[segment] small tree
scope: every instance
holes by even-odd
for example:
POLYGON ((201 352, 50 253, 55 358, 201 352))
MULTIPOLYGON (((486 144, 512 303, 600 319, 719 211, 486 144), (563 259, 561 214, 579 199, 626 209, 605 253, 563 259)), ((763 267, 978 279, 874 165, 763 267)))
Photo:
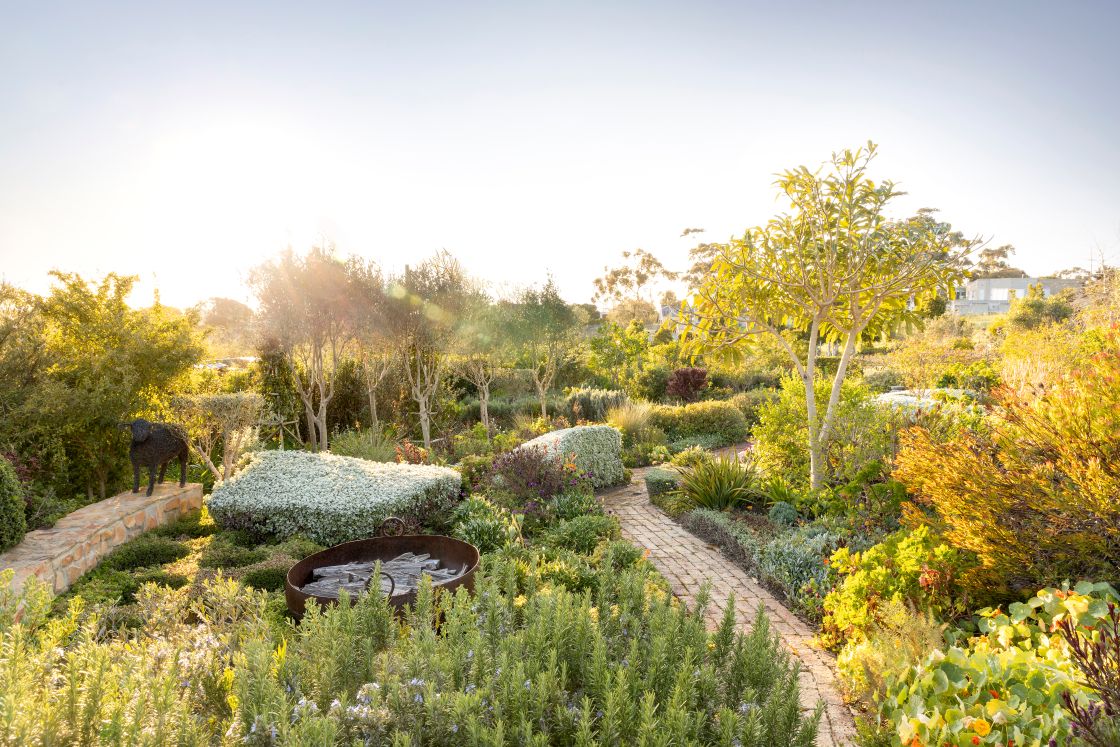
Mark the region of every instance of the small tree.
POLYGON ((547 418, 547 393, 551 388, 560 365, 568 358, 575 343, 579 320, 572 308, 563 301, 551 277, 541 289, 525 289, 514 304, 508 306, 510 338, 530 372, 540 403, 542 417, 547 418))
POLYGON ((260 300, 260 315, 266 335, 278 341, 292 365, 296 387, 303 405, 310 443, 317 450, 328 450, 327 412, 334 395, 334 373, 349 348, 355 343, 371 296, 379 290, 372 285, 373 274, 367 265, 355 259, 345 262, 337 259, 329 249, 315 247, 305 256, 297 256, 289 249, 276 260, 255 268, 250 280, 260 300))
POLYGON ((390 304, 388 309, 389 325, 397 334, 399 355, 409 387, 409 391, 418 408, 418 416, 425 449, 431 449, 431 419, 434 408, 434 401, 446 370, 447 356, 453 345, 458 321, 473 294, 477 293, 459 263, 444 250, 415 267, 406 267, 404 275, 392 284, 389 291, 390 304))
POLYGON ((238 392, 234 393, 206 394, 176 397, 172 401, 172 409, 175 413, 177 422, 183 428, 192 451, 209 471, 216 482, 225 480, 234 475, 239 458, 257 440, 259 420, 263 406, 263 398, 256 392, 238 392), (214 461, 219 446, 221 450, 220 467, 214 461))
POLYGON ((718 352, 739 358, 755 338, 768 335, 787 351, 804 385, 807 406, 811 485, 818 489, 825 480, 824 460, 847 367, 861 340, 902 322, 921 323, 913 307, 961 277, 967 253, 976 245, 924 210, 902 221, 887 219, 885 209, 900 193, 892 181, 874 182, 866 173, 877 147, 869 143, 867 148, 832 155, 827 174, 801 167, 781 174, 776 185, 790 200, 792 210, 726 244, 703 244, 693 253, 701 268, 686 333, 695 350, 718 352), (823 413, 814 398, 821 343, 839 344, 840 358, 823 413), (790 327, 808 337, 807 352, 803 357, 782 332, 790 327))
POLYGON ((106 497, 111 478, 123 466, 125 442, 117 425, 131 415, 156 412, 163 403, 160 398, 173 381, 201 358, 203 351, 193 315, 185 315, 156 303, 147 309, 132 309, 127 302, 136 278, 111 274, 96 282, 87 282, 76 274, 54 273, 55 286, 39 306, 42 356, 49 366, 31 391, 21 415, 32 428, 49 427, 64 443, 71 464, 77 466, 88 496, 106 497))
POLYGON ((499 369, 502 354, 505 347, 502 328, 501 307, 493 305, 483 296, 479 295, 465 312, 457 336, 455 367, 459 374, 475 387, 480 402, 480 419, 488 434, 492 431, 488 409, 490 397, 490 387, 499 369))

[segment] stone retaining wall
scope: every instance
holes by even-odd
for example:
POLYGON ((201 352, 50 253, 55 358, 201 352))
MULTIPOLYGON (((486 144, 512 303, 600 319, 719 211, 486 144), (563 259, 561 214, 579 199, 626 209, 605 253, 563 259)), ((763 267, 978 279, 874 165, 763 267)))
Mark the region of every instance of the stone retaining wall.
POLYGON ((66 590, 82 575, 93 568, 116 547, 144 532, 174 520, 183 514, 202 507, 202 486, 192 482, 181 488, 175 482, 157 485, 152 496, 127 492, 77 510, 60 519, 53 528, 30 531, 19 545, 0 555, 0 569, 14 569, 13 589, 20 589, 27 578, 37 576, 58 594, 66 590))

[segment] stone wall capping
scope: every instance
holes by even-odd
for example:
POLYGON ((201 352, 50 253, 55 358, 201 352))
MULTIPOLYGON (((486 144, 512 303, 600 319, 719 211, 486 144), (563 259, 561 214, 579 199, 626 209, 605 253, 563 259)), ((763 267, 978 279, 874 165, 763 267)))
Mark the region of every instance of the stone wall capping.
POLYGON ((13 589, 18 591, 30 576, 38 577, 59 594, 65 591, 83 574, 95 566, 116 547, 146 531, 158 527, 202 506, 202 485, 189 482, 184 488, 169 482, 157 486, 152 496, 127 492, 81 508, 61 518, 52 528, 29 531, 20 544, 0 555, 0 569, 14 569, 13 589))

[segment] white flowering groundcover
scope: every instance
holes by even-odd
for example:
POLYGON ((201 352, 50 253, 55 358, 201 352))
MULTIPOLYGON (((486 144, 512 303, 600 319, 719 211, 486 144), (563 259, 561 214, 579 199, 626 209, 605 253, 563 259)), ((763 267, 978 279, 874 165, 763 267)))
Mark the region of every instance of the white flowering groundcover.
POLYGON ((572 457, 577 468, 582 472, 589 473, 594 487, 599 488, 620 484, 625 478, 625 469, 621 459, 622 443, 621 434, 616 428, 606 425, 575 426, 551 432, 524 443, 519 448, 543 448, 557 459, 572 457))
POLYGON ((462 479, 457 471, 435 466, 372 462, 364 459, 298 451, 259 451, 250 455, 248 465, 230 479, 216 485, 208 501, 208 509, 216 522, 223 527, 283 538, 300 534, 326 546, 373 536, 384 519, 390 515, 421 521, 437 512, 449 510, 459 495, 462 479))

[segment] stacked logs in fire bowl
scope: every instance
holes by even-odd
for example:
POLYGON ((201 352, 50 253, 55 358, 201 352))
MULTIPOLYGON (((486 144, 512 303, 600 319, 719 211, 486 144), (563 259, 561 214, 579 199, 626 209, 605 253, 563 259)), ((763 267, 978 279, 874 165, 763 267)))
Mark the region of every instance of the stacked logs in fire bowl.
POLYGON ((375 584, 372 575, 377 562, 381 562, 381 575, 377 582, 392 604, 398 609, 415 601, 421 575, 431 575, 433 586, 451 591, 461 586, 473 591, 473 579, 479 563, 479 552, 474 546, 456 539, 440 535, 405 535, 377 537, 345 543, 311 555, 293 566, 288 572, 285 585, 285 595, 289 611, 297 617, 302 616, 308 599, 325 606, 337 604, 340 591, 345 590, 352 599, 375 584))

